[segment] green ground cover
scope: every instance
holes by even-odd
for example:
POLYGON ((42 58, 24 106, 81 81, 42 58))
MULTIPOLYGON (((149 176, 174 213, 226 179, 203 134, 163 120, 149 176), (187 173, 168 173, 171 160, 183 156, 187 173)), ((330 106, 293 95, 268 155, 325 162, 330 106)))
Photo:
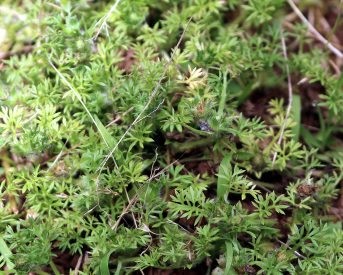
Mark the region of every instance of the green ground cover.
POLYGON ((238 0, 230 1, 206 0, 38 1, 4 1, 0 5, 0 266, 3 274, 141 274, 198 274, 343 274, 343 234, 341 221, 343 216, 343 77, 341 73, 343 36, 342 1, 238 0))

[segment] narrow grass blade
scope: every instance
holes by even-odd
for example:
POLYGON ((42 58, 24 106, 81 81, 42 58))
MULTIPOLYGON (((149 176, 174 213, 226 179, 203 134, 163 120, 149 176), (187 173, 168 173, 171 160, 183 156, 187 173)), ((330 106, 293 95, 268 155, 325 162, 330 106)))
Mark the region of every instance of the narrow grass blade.
POLYGON ((0 254, 1 254, 3 259, 2 260, 6 265, 8 269, 12 269, 14 268, 14 264, 11 262, 10 257, 12 256, 12 252, 11 251, 8 247, 6 243, 3 239, 4 238, 0 237, 0 254))
POLYGON ((102 123, 96 115, 94 115, 94 119, 97 126, 97 128, 104 140, 108 145, 111 149, 115 144, 115 141, 113 137, 111 135, 107 129, 102 123))
POLYGON ((231 166, 231 155, 226 155, 221 162, 219 169, 218 175, 217 186, 217 197, 221 199, 225 199, 225 195, 227 194, 228 188, 227 180, 225 176, 227 173, 228 175, 228 169, 229 171, 232 169, 231 166))
POLYGON ((102 260, 101 258, 100 267, 100 274, 103 275, 110 275, 109 265, 109 261, 110 255, 111 255, 113 251, 110 251, 107 255, 103 256, 102 260))
POLYGON ((299 140, 301 123, 301 99, 300 95, 294 94, 293 97, 291 109, 291 112, 294 122, 297 124, 292 128, 293 138, 296 142, 297 141, 299 140))
POLYGON ((232 263, 233 255, 233 248, 232 243, 231 241, 227 241, 226 244, 226 252, 225 256, 226 260, 225 270, 225 274, 233 274, 231 273, 230 272, 232 263))

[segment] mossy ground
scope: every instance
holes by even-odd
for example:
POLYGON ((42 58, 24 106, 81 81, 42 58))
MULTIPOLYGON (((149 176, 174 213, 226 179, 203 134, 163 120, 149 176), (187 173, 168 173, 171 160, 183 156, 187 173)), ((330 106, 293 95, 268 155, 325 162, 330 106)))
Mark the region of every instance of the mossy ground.
POLYGON ((239 1, 200 0, 44 1, 5 1, 0 2, 0 198, 0 268, 4 274, 322 274, 343 274, 343 234, 341 221, 343 216, 343 77, 341 73, 343 36, 342 1, 243 0, 239 1))

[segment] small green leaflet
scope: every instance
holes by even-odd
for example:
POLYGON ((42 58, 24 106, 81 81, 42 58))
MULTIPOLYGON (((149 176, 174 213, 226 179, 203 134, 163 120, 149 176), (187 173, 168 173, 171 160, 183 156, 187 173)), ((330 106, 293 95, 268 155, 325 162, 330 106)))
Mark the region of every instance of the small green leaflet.
POLYGON ((223 199, 225 199, 226 194, 228 193, 229 187, 227 181, 227 177, 224 175, 231 174, 232 170, 231 163, 231 155, 226 155, 221 162, 219 169, 217 184, 217 194, 218 198, 223 199))
POLYGON ((1 264, 1 262, 5 263, 8 269, 12 269, 14 268, 14 264, 10 261, 10 257, 12 256, 12 252, 11 251, 8 247, 6 243, 2 237, 0 237, 0 267, 2 267, 1 264))
POLYGON ((94 120, 96 123, 96 125, 101 134, 101 135, 104 139, 107 144, 107 145, 109 148, 113 148, 114 147, 116 143, 115 141, 109 132, 96 115, 94 115, 94 120))

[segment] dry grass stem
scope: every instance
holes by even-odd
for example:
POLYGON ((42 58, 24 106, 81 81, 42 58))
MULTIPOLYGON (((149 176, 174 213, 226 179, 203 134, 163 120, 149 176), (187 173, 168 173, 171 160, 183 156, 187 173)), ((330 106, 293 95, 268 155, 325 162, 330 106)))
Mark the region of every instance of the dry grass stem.
POLYGON ((343 53, 338 49, 334 46, 316 30, 313 26, 309 21, 302 13, 292 0, 287 0, 289 4, 293 10, 302 21, 308 28, 313 35, 321 42, 333 53, 338 57, 341 58, 343 58, 343 53))
POLYGON ((106 14, 106 15, 99 20, 95 25, 96 26, 100 24, 101 22, 101 24, 97 32, 93 38, 92 37, 93 41, 97 40, 98 37, 103 29, 107 26, 107 22, 109 17, 116 9, 121 0, 116 0, 116 2, 112 5, 110 9, 106 14))
MULTIPOLYGON (((280 130, 279 140, 278 138, 277 144, 281 144, 284 134, 285 129, 291 110, 293 98, 293 92, 290 73, 288 62, 287 50, 283 33, 281 33, 281 40, 283 53, 286 63, 286 71, 288 83, 288 103, 284 121, 280 130)), ((274 165, 277 156, 277 152, 274 152, 272 163, 274 165)))

